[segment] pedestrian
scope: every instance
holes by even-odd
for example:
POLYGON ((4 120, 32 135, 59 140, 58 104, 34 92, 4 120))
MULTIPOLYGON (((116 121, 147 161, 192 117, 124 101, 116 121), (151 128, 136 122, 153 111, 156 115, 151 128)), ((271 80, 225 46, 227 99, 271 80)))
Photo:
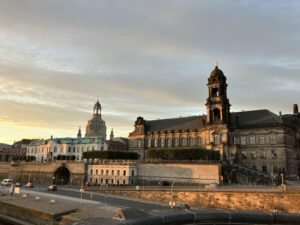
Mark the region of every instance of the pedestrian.
POLYGON ((14 191, 15 187, 13 183, 10 188, 10 196, 13 196, 14 191))

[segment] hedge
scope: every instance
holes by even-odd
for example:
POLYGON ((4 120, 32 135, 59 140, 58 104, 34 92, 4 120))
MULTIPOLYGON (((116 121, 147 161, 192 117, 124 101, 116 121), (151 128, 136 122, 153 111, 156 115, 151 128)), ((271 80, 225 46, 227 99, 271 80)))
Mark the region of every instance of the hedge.
POLYGON ((87 152, 83 152, 83 158, 88 159, 122 159, 133 160, 137 160, 138 158, 138 154, 136 153, 131 152, 115 151, 91 151, 87 152))
POLYGON ((74 160, 77 158, 73 155, 57 155, 56 160, 74 160))
POLYGON ((208 150, 199 148, 178 148, 174 149, 168 148, 163 148, 159 149, 151 149, 147 151, 147 157, 149 158, 167 160, 220 160, 220 155, 219 151, 208 150))

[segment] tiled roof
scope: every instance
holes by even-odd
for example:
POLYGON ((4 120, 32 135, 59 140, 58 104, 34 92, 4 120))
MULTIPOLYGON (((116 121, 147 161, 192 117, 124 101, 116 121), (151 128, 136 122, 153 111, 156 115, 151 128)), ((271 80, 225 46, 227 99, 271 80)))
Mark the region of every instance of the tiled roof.
MULTIPOLYGON (((236 126, 238 121, 238 127, 248 126, 252 126, 259 127, 279 125, 283 124, 283 121, 281 117, 266 109, 260 110, 247 111, 239 112, 235 112, 231 113, 231 124, 236 126)), ((196 116, 175 118, 156 120, 151 120, 149 121, 145 120, 146 130, 148 132, 164 131, 173 130, 182 130, 191 129, 189 130, 199 129, 205 127, 202 121, 205 120, 206 122, 206 114, 201 116, 196 116)))
POLYGON ((147 132, 158 131, 177 130, 194 129, 196 129, 200 128, 204 126, 202 122, 203 119, 206 120, 206 116, 205 115, 203 116, 197 116, 185 117, 166 119, 146 121, 145 122, 147 132))

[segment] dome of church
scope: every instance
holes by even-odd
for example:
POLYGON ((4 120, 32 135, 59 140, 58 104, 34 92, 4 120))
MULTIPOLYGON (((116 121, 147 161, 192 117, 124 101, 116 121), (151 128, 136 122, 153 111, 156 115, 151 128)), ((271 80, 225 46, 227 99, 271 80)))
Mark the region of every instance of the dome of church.
POLYGON ((219 79, 225 77, 223 71, 218 68, 218 66, 215 66, 214 70, 212 72, 211 71, 210 78, 214 78, 219 79))
POLYGON ((102 136, 105 140, 106 138, 106 126, 105 122, 102 118, 101 113, 101 105, 99 101, 98 100, 95 104, 93 114, 93 118, 89 120, 87 125, 86 128, 86 132, 85 136, 88 137, 102 136))

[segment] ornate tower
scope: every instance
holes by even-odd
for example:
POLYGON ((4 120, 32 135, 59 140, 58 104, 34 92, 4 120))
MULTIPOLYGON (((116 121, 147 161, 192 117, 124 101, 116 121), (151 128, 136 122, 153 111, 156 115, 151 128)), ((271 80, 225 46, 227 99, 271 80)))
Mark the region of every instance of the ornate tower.
POLYGON ((86 127, 86 132, 85 137, 100 137, 104 138, 105 141, 106 139, 106 128, 105 121, 102 120, 101 111, 101 105, 98 100, 97 101, 94 106, 93 111, 93 117, 92 119, 88 121, 88 123, 86 127))
POLYGON ((227 97, 227 87, 226 78, 223 72, 218 68, 217 64, 214 69, 211 73, 209 78, 208 79, 208 96, 206 105, 207 111, 207 123, 210 124, 222 124, 226 123, 226 124, 230 122, 230 106, 229 100, 227 97))
POLYGON ((81 138, 82 136, 81 132, 81 128, 80 126, 77 134, 77 138, 81 138))
POLYGON ((110 140, 113 141, 114 137, 113 127, 110 134, 110 140))

